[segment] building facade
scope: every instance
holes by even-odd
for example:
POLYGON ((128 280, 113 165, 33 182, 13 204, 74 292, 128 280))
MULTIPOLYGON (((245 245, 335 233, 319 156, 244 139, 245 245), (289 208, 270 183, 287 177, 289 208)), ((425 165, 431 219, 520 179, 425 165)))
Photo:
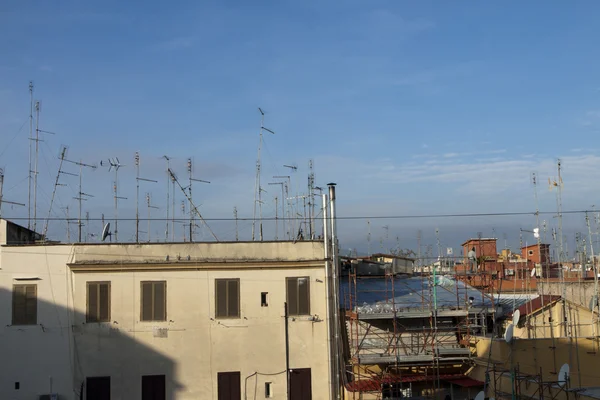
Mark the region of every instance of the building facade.
POLYGON ((120 399, 124 400, 285 398, 289 389, 292 399, 326 399, 330 397, 329 328, 325 244, 317 241, 277 242, 112 244, 6 244, 8 224, 0 220, 0 304, 0 353, 5 361, 0 366, 0 399, 37 399, 44 395, 56 394, 58 399, 120 399))

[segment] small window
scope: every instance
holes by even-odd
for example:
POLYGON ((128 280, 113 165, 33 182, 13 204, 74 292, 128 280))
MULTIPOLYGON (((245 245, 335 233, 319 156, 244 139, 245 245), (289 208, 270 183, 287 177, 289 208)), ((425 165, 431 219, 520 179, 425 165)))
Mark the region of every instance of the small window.
POLYGON ((265 398, 271 398, 273 397, 272 386, 272 382, 265 382, 265 398))
POLYGON ((287 288, 287 293, 288 315, 310 315, 310 281, 308 277, 298 277, 296 278, 286 278, 287 288))
POLYGON ((533 256, 534 255, 534 251, 533 250, 529 250, 528 253, 529 256, 533 256))
POLYGON ((166 281, 146 281, 141 283, 141 321, 166 321, 166 281))
POLYGON ((87 282, 87 301, 86 322, 90 323, 99 322, 110 322, 110 308, 111 286, 110 282, 87 282))
POLYGON ((33 325, 37 324, 37 285, 23 284, 13 286, 13 296, 12 319, 12 325, 33 325))
POLYGON ((268 305, 268 292, 261 292, 261 307, 267 307, 268 305))
POLYGON ((216 318, 240 318, 240 294, 239 290, 240 283, 239 279, 215 279, 215 314, 216 318))
POLYGON ((142 400, 166 400, 166 379, 165 375, 147 375, 142 377, 142 400))
POLYGON ((110 400, 111 385, 111 381, 110 377, 86 377, 86 400, 110 400))

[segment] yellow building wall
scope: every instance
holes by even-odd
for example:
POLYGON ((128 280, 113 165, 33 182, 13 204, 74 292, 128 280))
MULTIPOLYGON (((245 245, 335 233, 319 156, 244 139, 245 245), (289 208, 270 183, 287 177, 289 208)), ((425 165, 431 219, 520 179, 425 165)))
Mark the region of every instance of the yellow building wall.
POLYGON ((167 399, 214 399, 217 395, 217 372, 240 371, 242 399, 265 399, 264 382, 273 382, 273 399, 286 399, 284 303, 286 299, 285 277, 309 277, 311 316, 289 317, 290 368, 311 368, 313 399, 329 399, 328 321, 327 317, 323 244, 318 242, 248 243, 132 245, 95 245, 5 246, 0 248, 0 350, 3 359, 12 361, 0 363, 0 399, 29 399, 52 391, 60 394, 62 399, 77 399, 82 382, 86 377, 111 376, 111 399, 133 400, 141 398, 141 375, 166 375, 167 399), (38 286, 38 326, 11 326, 12 285, 24 277, 38 286), (159 322, 140 322, 140 282, 146 280, 165 280, 167 284, 167 320, 159 322), (111 323, 85 324, 87 281, 111 281, 111 323), (240 278, 241 319, 215 319, 214 280, 220 278, 240 278), (261 307, 261 292, 268 292, 269 307, 261 307), (166 337, 156 337, 157 329, 166 329, 166 337), (20 390, 14 390, 14 382, 19 382, 20 390))
MULTIPOLYGON (((489 370, 490 380, 486 397, 502 397, 500 392, 512 394, 512 387, 510 373, 511 368, 518 369, 519 374, 533 376, 536 380, 540 375, 543 382, 556 382, 558 378, 558 372, 563 364, 568 363, 571 371, 570 380, 568 384, 570 388, 598 386, 600 379, 600 350, 598 338, 588 339, 570 337, 551 339, 515 339, 510 344, 501 339, 478 338, 476 344, 477 358, 476 362, 477 366, 470 372, 470 376, 479 380, 485 380, 485 372, 489 370)), ((521 395, 539 398, 540 386, 534 379, 526 379, 516 379, 521 395)), ((566 393, 555 386, 551 389, 547 384, 544 388, 544 397, 549 396, 551 392, 558 399, 567 399, 566 393)))

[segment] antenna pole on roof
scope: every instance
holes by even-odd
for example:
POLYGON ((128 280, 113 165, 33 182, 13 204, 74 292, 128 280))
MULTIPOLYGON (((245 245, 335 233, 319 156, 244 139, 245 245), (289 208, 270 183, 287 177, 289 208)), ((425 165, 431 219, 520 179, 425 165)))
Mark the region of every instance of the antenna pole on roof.
POLYGON ((24 206, 26 204, 14 202, 6 200, 3 200, 3 191, 4 175, 4 171, 1 167, 0 170, 0 218, 2 214, 2 205, 3 203, 15 205, 24 206))
POLYGON ((192 182, 198 182, 203 183, 210 184, 210 182, 205 180, 197 179, 193 178, 193 161, 191 157, 187 161, 187 166, 189 177, 189 186, 183 189, 188 189, 189 195, 189 211, 190 217, 189 232, 190 242, 193 242, 193 229, 196 225, 194 216, 195 216, 193 209, 192 182))
POLYGON ((144 181, 148 182, 157 183, 157 181, 155 180, 143 178, 140 177, 140 159, 139 152, 136 152, 134 158, 136 169, 136 243, 139 243, 139 195, 140 181, 144 181))
POLYGON ((30 110, 29 123, 30 127, 29 138, 29 158, 28 181, 28 226, 27 224, 28 229, 31 229, 31 206, 32 174, 32 154, 33 132, 33 90, 34 86, 32 81, 29 82, 30 106, 30 110))
POLYGON ((263 130, 273 134, 276 132, 264 127, 264 120, 265 112, 259 107, 258 109, 261 115, 261 123, 259 137, 259 142, 257 159, 256 166, 255 188, 253 213, 252 236, 252 240, 255 240, 256 221, 257 207, 259 214, 259 233, 260 241, 263 241, 262 212, 262 192, 263 190, 261 184, 261 151, 263 140, 263 130))
MULTIPOLYGON (((114 234, 116 243, 118 240, 118 200, 122 199, 123 200, 128 199, 118 195, 118 173, 119 169, 126 165, 120 164, 120 160, 116 157, 114 158, 109 158, 107 162, 103 161, 99 162, 101 166, 107 166, 109 173, 113 168, 115 172, 115 178, 113 186, 114 210, 115 225, 113 234, 114 234)), ((112 235, 111 238, 112 241, 112 235)))
POLYGON ((170 159, 171 158, 166 155, 162 156, 166 161, 167 168, 166 171, 167 175, 166 200, 166 216, 165 220, 166 224, 165 233, 165 242, 169 241, 168 240, 169 230, 169 206, 170 198, 169 200, 170 192, 170 186, 169 181, 170 175, 169 170, 170 172, 170 159))
POLYGON ((150 242, 151 240, 151 209, 156 209, 160 208, 151 204, 151 195, 150 193, 146 193, 146 199, 148 216, 147 241, 150 242))
POLYGON ((238 216, 237 207, 234 206, 233 211, 233 213, 235 221, 235 240, 238 241, 239 241, 238 230, 238 216))

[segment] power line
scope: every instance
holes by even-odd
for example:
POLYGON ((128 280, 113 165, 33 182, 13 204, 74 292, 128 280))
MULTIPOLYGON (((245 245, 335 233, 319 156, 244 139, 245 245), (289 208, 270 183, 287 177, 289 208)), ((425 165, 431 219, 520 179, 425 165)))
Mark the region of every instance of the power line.
MULTIPOLYGON (((439 214, 396 215, 374 216, 336 216, 336 220, 352 220, 375 219, 420 219, 443 218, 456 218, 479 217, 512 216, 524 216, 547 215, 556 215, 556 211, 542 211, 538 212, 532 211, 527 212, 507 212, 485 213, 439 214)), ((563 214, 583 214, 592 212, 592 210, 570 210, 560 212, 563 214)), ((234 218, 202 218, 206 221, 234 221, 234 218)), ((242 218, 238 217, 237 221, 253 221, 253 217, 242 218)), ((170 218, 152 218, 151 221, 161 221, 170 220, 170 218)), ((285 220, 303 220, 303 217, 290 217, 285 220)), ((135 218, 119 218, 120 221, 135 221, 135 218)), ((27 217, 15 217, 9 219, 16 220, 27 220, 27 217)), ((265 220, 276 221, 275 217, 262 218, 265 220)), ((90 221, 99 221, 99 218, 90 218, 90 221)), ((63 218, 54 218, 57 219, 65 219, 63 218)))

